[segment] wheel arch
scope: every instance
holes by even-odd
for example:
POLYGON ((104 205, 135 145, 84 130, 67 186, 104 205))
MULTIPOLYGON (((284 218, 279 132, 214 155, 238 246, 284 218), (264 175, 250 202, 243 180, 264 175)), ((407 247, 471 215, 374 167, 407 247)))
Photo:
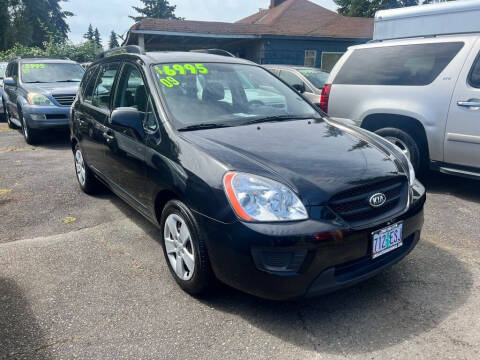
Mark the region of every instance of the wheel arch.
POLYGON ((418 119, 409 116, 403 115, 384 113, 377 113, 375 114, 371 114, 365 117, 361 123, 361 127, 367 130, 374 132, 380 129, 390 127, 397 128, 406 132, 412 136, 416 141, 418 138, 421 150, 425 151, 430 160, 430 154, 427 134, 423 125, 418 119))
POLYGON ((154 204, 154 215, 157 222, 160 226, 160 222, 163 210, 168 202, 175 199, 181 201, 182 201, 182 199, 175 191, 168 189, 164 190, 162 190, 157 193, 155 197, 154 204))

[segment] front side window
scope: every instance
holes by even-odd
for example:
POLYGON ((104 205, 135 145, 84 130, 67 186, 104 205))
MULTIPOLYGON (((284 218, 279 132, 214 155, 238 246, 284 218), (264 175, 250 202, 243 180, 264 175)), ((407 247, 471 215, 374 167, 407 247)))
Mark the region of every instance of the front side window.
POLYGON ((469 82, 471 86, 476 88, 480 88, 480 53, 479 53, 469 75, 469 82))
POLYGON ((248 65, 209 63, 197 64, 178 63, 174 64, 161 64, 151 67, 154 73, 170 116, 177 128, 183 128, 189 126, 211 124, 231 126, 242 125, 251 121, 273 116, 278 117, 309 117, 318 116, 316 110, 305 101, 295 92, 266 70, 257 66, 248 65))
POLYGON ((337 84, 364 85, 389 85, 422 86, 432 83, 464 46, 464 42, 447 42, 439 43, 405 45, 374 47, 354 50, 340 70, 334 81, 337 84))
POLYGON ((124 68, 119 84, 117 94, 115 100, 115 104, 114 108, 125 107, 131 107, 137 109, 141 114, 144 128, 151 131, 154 131, 158 129, 158 124, 153 110, 153 106, 144 81, 142 76, 138 68, 131 64, 127 64, 124 68))
POLYGON ((21 63, 21 78, 24 83, 46 83, 69 82, 80 82, 84 74, 84 69, 79 64, 67 63, 38 63, 33 62, 29 63, 21 63))
POLYGON ((112 64, 107 64, 101 67, 97 82, 95 89, 93 93, 93 97, 92 104, 99 107, 108 109, 110 105, 110 99, 111 99, 114 82, 116 75, 120 67, 120 63, 110 63, 112 64))

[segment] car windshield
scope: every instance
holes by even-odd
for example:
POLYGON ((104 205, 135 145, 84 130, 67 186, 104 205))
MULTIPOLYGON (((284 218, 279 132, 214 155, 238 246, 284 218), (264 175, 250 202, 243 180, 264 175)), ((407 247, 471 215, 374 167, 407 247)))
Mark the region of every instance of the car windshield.
POLYGON ((67 82, 81 82, 84 73, 84 69, 79 64, 67 63, 23 63, 21 67, 21 75, 23 83, 44 83, 67 82))
POLYGON ((310 81, 316 88, 321 89, 322 89, 326 82, 329 76, 329 73, 325 72, 315 69, 304 69, 300 68, 296 70, 298 71, 310 81))
POLYGON ((167 107, 177 129, 195 126, 234 126, 257 121, 268 120, 280 121, 296 118, 320 117, 319 113, 294 91, 266 70, 257 66, 249 65, 213 63, 194 64, 182 63, 162 64, 153 66, 153 71, 157 80, 167 107))
POLYGON ((0 78, 4 78, 6 70, 8 64, 6 63, 0 63, 0 78))

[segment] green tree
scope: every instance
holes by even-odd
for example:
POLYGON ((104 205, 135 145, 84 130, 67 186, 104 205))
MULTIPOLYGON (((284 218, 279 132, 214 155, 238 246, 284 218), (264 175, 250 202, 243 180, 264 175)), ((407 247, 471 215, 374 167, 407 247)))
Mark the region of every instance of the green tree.
POLYGON ((117 35, 113 29, 110 35, 109 45, 109 49, 112 49, 120 46, 117 37, 117 35))
POLYGON ((418 5, 420 1, 416 0, 334 0, 334 2, 340 7, 336 10, 341 14, 346 16, 365 17, 374 17, 376 11, 380 10, 404 7, 418 5))
POLYGON ((102 41, 98 28, 95 28, 94 33, 93 39, 95 44, 99 47, 102 47, 102 41))
POLYGON ((8 0, 0 0, 0 50, 7 49, 10 44, 10 35, 11 26, 9 13, 9 9, 10 1, 8 0))
POLYGON ((87 31, 83 36, 86 40, 90 40, 88 41, 94 40, 94 31, 92 25, 93 24, 89 24, 89 26, 87 31))
POLYGON ((145 18, 150 18, 173 19, 182 19, 177 17, 174 13, 177 5, 170 5, 168 0, 141 0, 144 5, 143 8, 133 6, 132 8, 141 15, 137 16, 128 16, 136 22, 140 21, 145 18))

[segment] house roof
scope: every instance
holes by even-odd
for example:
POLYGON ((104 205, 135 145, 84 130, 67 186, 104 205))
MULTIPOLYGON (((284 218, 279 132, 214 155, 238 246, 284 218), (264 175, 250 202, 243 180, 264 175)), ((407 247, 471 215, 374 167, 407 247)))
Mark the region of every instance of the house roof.
POLYGON ((311 2, 307 0, 286 0, 281 4, 267 10, 262 10, 255 14, 234 23, 159 19, 146 18, 136 24, 130 29, 137 33, 145 31, 202 34, 233 35, 265 35, 298 36, 330 38, 349 38, 368 39, 373 37, 373 19, 350 17, 345 17, 311 2))

